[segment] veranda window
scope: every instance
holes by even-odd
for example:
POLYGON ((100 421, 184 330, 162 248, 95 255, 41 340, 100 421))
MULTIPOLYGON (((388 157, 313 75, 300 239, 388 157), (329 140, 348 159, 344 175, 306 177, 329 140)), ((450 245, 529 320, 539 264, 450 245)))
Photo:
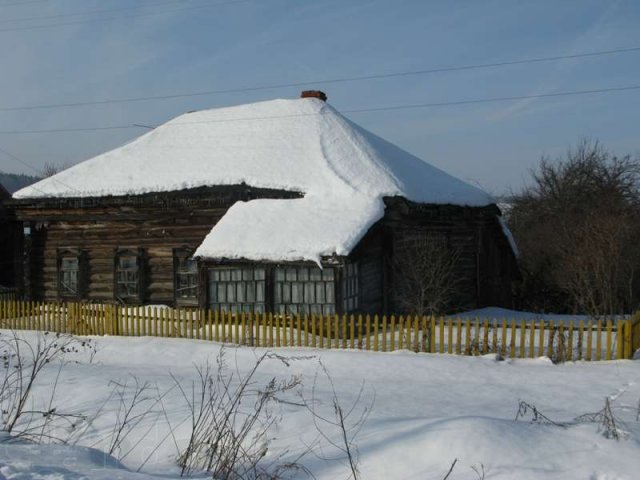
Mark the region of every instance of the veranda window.
POLYGON ((335 314, 335 270, 329 267, 322 269, 315 267, 276 267, 274 274, 274 307, 276 312, 291 314, 335 314))
POLYGON ((264 312, 266 300, 266 269, 261 267, 222 267, 209 270, 209 304, 211 309, 233 312, 264 312))

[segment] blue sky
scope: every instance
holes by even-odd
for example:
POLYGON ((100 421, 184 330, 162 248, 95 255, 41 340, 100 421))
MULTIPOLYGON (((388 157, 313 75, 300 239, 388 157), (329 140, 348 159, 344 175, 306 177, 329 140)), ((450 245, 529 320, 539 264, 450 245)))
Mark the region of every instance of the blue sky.
MULTIPOLYGON (((640 2, 633 0, 528 0, 441 1, 379 0, 255 0, 224 2, 220 0, 22 0, 0 0, 0 108, 156 95, 312 81, 329 95, 329 102, 340 110, 640 85, 640 51, 600 57, 353 82, 322 84, 324 79, 571 54, 640 46, 640 2), (128 8, 104 13, 33 20, 19 19, 128 8), (26 28, 65 23, 51 28, 26 28)), ((640 90, 595 95, 347 114, 353 121, 437 166, 496 195, 520 188, 541 155, 559 156, 582 138, 598 139, 617 154, 640 154, 640 90)), ((299 95, 299 86, 187 98, 44 110, 0 111, 0 131, 88 127, 161 123, 186 111, 299 95)), ((104 131, 0 135, 0 147, 23 160, 27 166, 0 153, 0 170, 32 174, 47 162, 59 165, 73 164, 128 141, 145 131, 134 129, 104 131)))

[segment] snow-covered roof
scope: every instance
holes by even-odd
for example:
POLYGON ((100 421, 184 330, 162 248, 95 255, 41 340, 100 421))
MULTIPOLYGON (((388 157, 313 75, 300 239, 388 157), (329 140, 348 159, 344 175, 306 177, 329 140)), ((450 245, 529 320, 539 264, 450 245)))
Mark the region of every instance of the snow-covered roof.
POLYGON ((301 192, 304 198, 275 200, 262 199, 236 203, 212 229, 196 252, 196 256, 212 258, 244 258, 254 260, 310 260, 318 262, 324 256, 348 254, 372 225, 384 215, 383 196, 401 196, 420 203, 484 206, 495 202, 487 193, 446 173, 353 123, 324 101, 314 98, 275 100, 183 114, 123 146, 88 160, 15 193, 16 198, 108 196, 179 190, 204 186, 247 184, 251 186, 301 192))

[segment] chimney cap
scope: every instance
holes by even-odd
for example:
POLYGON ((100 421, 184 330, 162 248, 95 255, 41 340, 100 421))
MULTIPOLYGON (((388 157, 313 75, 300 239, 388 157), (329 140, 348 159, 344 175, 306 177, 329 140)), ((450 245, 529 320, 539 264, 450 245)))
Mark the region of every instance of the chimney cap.
POLYGON ((327 95, 323 92, 319 90, 306 90, 301 92, 301 94, 300 98, 317 98, 321 100, 326 102, 327 100, 327 95))

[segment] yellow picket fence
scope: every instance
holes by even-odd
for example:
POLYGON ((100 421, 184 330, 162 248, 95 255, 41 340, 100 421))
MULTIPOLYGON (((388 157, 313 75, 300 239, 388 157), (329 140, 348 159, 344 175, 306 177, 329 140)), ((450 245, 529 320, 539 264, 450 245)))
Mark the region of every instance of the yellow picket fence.
POLYGON ((640 315, 625 320, 533 321, 503 319, 378 315, 307 316, 274 314, 232 313, 206 310, 82 303, 49 303, 0 300, 0 328, 19 330, 34 330, 86 335, 144 336, 188 338, 262 347, 300 347, 346 349, 387 352, 398 350, 466 355, 498 354, 511 358, 531 358, 547 356, 555 360, 606 360, 631 358, 635 349, 640 348, 640 315))

